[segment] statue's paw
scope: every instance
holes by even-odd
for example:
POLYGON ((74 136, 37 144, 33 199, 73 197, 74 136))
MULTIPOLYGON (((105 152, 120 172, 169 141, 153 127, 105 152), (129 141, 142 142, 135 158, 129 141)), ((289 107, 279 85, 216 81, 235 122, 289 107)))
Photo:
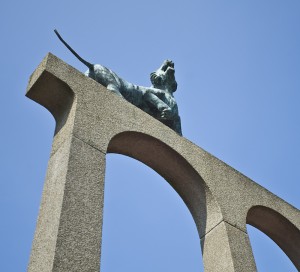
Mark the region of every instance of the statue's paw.
POLYGON ((155 88, 150 88, 146 90, 145 93, 146 94, 151 95, 155 95, 157 96, 164 93, 160 90, 155 88))
POLYGON ((169 119, 171 117, 172 113, 172 112, 171 108, 166 108, 162 110, 160 117, 162 119, 169 119))

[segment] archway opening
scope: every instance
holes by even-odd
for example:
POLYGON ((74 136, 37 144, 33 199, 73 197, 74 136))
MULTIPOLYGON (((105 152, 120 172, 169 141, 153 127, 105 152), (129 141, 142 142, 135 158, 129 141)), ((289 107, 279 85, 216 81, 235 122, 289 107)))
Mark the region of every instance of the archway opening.
POLYGON ((261 231, 262 233, 258 232, 249 226, 247 228, 250 234, 251 242, 258 268, 266 263, 265 259, 262 257, 272 258, 275 256, 280 256, 273 262, 267 262, 268 266, 263 269, 270 269, 270 265, 277 263, 277 260, 281 259, 280 264, 288 267, 279 269, 279 264, 274 266, 277 271, 296 271, 300 269, 300 231, 285 217, 278 212, 268 207, 257 205, 259 206, 254 206, 248 211, 246 223, 261 231), (257 242, 260 238, 264 240, 258 250, 257 242), (269 249, 265 252, 261 254, 261 250, 265 247, 269 249), (280 249, 283 251, 279 255, 280 249), (270 242, 266 237, 270 238, 270 242), (287 261, 288 257, 291 261, 287 261))
POLYGON ((275 242, 262 232, 256 228, 250 225, 247 225, 247 230, 249 237, 254 257, 258 272, 259 271, 283 271, 296 272, 298 271, 295 267, 291 261, 278 246, 275 242))
POLYGON ((121 155, 109 154, 107 158, 103 230, 102 241, 101 271, 170 271, 203 271, 200 243, 199 237, 195 223, 187 207, 181 198, 175 191, 161 176, 141 162, 121 155))
POLYGON ((211 193, 209 189, 199 174, 185 158, 165 143, 149 135, 139 132, 127 131, 116 135, 112 138, 108 146, 107 151, 109 153, 114 153, 126 155, 144 163, 162 176, 172 187, 179 195, 187 206, 192 215, 198 230, 199 238, 203 237, 210 229, 223 219, 220 208, 211 193))

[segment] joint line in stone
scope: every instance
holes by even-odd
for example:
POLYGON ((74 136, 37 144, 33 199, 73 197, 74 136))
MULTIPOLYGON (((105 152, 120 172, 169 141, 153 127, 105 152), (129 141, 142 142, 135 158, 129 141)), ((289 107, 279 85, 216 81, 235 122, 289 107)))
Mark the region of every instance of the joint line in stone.
POLYGON ((224 220, 222 220, 218 223, 211 229, 201 237, 199 238, 201 239, 203 238, 217 227, 223 222, 224 222, 237 229, 247 234, 247 232, 240 228, 224 220))
POLYGON ((93 148, 105 155, 106 155, 106 152, 103 151, 89 143, 88 143, 74 134, 72 134, 73 137, 79 140, 93 148))

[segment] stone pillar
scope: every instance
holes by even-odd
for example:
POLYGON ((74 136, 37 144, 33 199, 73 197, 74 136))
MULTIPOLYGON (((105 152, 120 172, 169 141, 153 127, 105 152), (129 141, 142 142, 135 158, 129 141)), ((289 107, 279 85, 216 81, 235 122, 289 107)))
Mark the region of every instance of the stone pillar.
POLYGON ((53 115, 56 121, 56 128, 43 193, 37 225, 28 270, 32 272, 61 271, 100 271, 100 255, 104 183, 105 161, 105 153, 78 138, 74 135, 75 119, 77 108, 75 88, 67 84, 64 80, 60 79, 55 75, 55 71, 49 72, 49 70, 57 68, 54 56, 48 55, 40 65, 31 77, 26 95, 47 108, 53 115))
POLYGON ((100 254, 103 200, 105 154, 80 140, 75 137, 71 137, 71 139, 66 141, 50 158, 37 227, 28 271, 32 272, 51 271, 100 271, 100 254))
POLYGON ((252 252, 251 247, 247 233, 223 221, 216 226, 209 232, 205 236, 201 238, 201 244, 204 266, 206 272, 241 271, 253 272, 257 271, 252 252))

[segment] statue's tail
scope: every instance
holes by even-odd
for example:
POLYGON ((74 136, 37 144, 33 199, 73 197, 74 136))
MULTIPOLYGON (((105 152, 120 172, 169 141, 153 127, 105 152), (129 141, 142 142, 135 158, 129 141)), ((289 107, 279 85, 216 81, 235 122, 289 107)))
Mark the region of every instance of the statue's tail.
POLYGON ((57 36, 62 43, 74 54, 77 58, 91 70, 93 70, 94 69, 94 65, 88 62, 82 58, 68 45, 60 35, 56 29, 54 31, 57 36))

